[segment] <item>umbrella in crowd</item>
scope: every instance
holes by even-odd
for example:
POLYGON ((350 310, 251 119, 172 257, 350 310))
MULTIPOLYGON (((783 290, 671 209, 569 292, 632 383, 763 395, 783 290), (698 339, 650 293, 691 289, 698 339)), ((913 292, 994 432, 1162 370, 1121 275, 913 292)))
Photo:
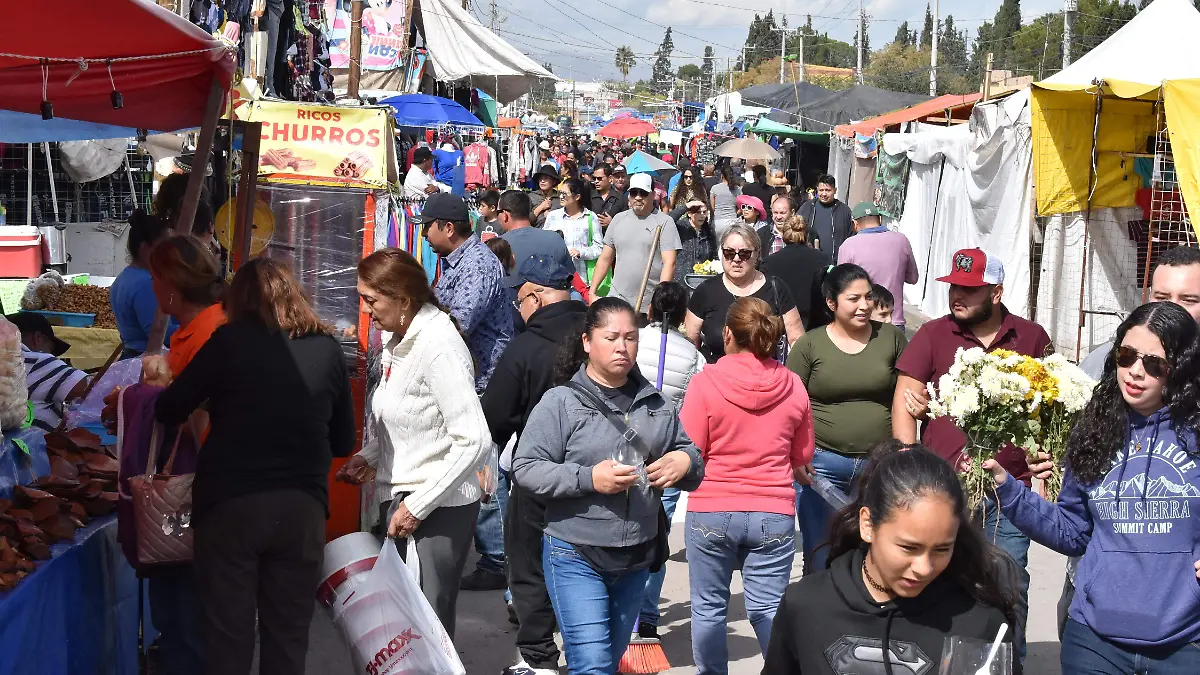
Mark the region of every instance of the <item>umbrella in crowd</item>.
POLYGON ((396 112, 394 116, 398 126, 423 127, 441 124, 449 124, 469 126, 485 126, 479 119, 459 103, 445 98, 422 94, 404 94, 385 99, 380 102, 395 108, 396 112))
POLYGON ((677 172, 677 168, 668 163, 638 149, 624 160, 623 164, 626 168, 628 174, 647 173, 663 177, 669 176, 677 172))
POLYGON ((645 136, 656 131, 655 127, 650 122, 630 117, 624 117, 617 119, 601 128, 598 133, 602 136, 619 139, 635 138, 645 136))
POLYGON ((781 157, 780 153, 766 143, 748 138, 738 138, 726 142, 717 147, 715 153, 719 156, 750 160, 775 160, 781 157))

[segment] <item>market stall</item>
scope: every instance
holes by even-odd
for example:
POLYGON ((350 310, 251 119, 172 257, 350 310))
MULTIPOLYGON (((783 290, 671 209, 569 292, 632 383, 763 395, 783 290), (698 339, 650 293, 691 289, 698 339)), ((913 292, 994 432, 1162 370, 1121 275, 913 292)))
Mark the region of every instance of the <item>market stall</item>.
MULTIPOLYGON (((108 673, 131 674, 137 671, 138 594, 136 578, 116 544, 115 519, 102 513, 103 503, 114 501, 115 459, 91 440, 85 454, 75 447, 37 442, 42 432, 21 428, 23 422, 4 418, 0 468, 9 462, 17 469, 0 477, 7 518, 0 518, 4 551, 0 551, 0 580, 9 590, 0 594, 0 672, 108 673), (28 490, 19 485, 36 483, 41 487, 28 490)), ((15 3, 5 7, 4 55, 0 57, 0 143, 26 143, 27 159, 34 155, 33 143, 101 138, 135 138, 138 130, 161 131, 200 128, 199 151, 207 156, 219 111, 237 60, 229 46, 155 4, 134 0, 102 3, 81 3, 53 16, 54 29, 47 39, 45 6, 15 3)), ((0 263, 0 277, 37 277, 48 259, 42 257, 39 232, 24 259, 0 263)), ((32 226, 35 185, 25 184, 26 219, 18 225, 32 226)), ((198 175, 184 203, 185 222, 190 222, 200 185, 198 175)), ((23 369, 7 370, 7 392, 24 383, 23 369)))

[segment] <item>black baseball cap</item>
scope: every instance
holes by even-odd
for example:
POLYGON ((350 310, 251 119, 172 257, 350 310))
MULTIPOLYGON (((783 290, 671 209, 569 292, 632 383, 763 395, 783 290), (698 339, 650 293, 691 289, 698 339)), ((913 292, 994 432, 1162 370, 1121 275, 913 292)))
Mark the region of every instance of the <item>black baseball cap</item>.
POLYGON ((50 353, 55 356, 60 356, 70 348, 69 344, 55 336, 52 326, 44 315, 33 312, 24 311, 6 316, 6 319, 15 325, 23 335, 41 333, 51 338, 54 346, 50 353))
POLYGON ((611 168, 611 172, 613 175, 622 174, 627 174, 627 170, 625 166, 619 163, 611 168))
POLYGON ((515 273, 508 276, 505 281, 507 286, 511 288, 518 288, 526 283, 530 283, 558 290, 569 290, 575 271, 574 267, 567 265, 551 256, 540 254, 533 254, 519 264, 515 273))
POLYGON ((420 214, 412 219, 419 224, 424 224, 436 220, 456 222, 470 222, 470 217, 466 203, 461 197, 448 193, 439 192, 430 195, 426 200, 420 214))

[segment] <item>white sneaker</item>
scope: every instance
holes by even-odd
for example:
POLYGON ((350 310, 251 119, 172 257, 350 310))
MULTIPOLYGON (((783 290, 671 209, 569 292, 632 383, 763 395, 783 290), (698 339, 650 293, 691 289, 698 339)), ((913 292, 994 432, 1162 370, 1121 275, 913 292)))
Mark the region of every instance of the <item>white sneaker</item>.
POLYGON ((524 660, 515 665, 507 668, 503 671, 505 675, 559 675, 559 671, 555 669, 536 669, 529 666, 524 660))

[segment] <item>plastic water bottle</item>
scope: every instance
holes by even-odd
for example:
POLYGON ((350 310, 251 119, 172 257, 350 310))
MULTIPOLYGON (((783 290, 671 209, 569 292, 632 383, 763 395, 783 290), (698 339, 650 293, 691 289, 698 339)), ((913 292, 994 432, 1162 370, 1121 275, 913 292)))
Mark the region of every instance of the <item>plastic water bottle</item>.
POLYGON ((0 226, 6 225, 6 210, 2 203, 0 206, 0 226))
POLYGON ((837 487, 828 479, 818 474, 811 474, 811 487, 828 503, 836 510, 839 510, 851 503, 849 497, 837 487))

